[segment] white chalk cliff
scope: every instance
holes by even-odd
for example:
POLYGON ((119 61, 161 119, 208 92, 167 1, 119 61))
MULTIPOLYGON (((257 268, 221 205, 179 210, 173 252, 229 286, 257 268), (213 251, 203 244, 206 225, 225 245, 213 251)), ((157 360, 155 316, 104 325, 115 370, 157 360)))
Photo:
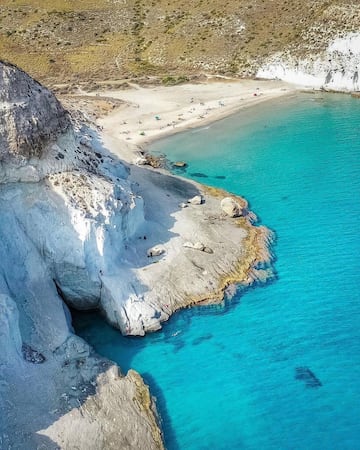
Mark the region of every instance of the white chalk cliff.
POLYGON ((78 142, 80 138, 74 131, 70 119, 53 94, 12 65, 0 62, 0 316, 0 448, 37 449, 79 448, 83 449, 124 448, 162 448, 162 440, 153 410, 150 394, 139 375, 131 371, 124 377, 113 364, 95 355, 86 343, 72 333, 70 314, 59 293, 71 303, 79 307, 99 304, 101 290, 100 267, 106 270, 106 258, 115 246, 119 251, 124 244, 118 233, 130 236, 142 216, 141 201, 133 195, 126 179, 127 171, 120 163, 113 167, 110 156, 89 155, 89 150, 78 142), (105 174, 96 169, 101 164, 105 174))
POLYGON ((138 374, 131 371, 124 378, 111 363, 95 355, 85 342, 72 333, 69 305, 79 310, 100 309, 109 322, 126 334, 140 335, 159 329, 175 310, 198 302, 220 300, 225 286, 239 281, 246 285, 271 277, 269 243, 271 236, 266 227, 254 227, 245 200, 236 198, 240 217, 230 217, 221 210, 221 198, 228 195, 155 171, 137 167, 130 169, 106 149, 97 130, 73 122, 52 93, 14 66, 0 61, 0 347, 0 448, 67 448, 94 449, 163 448, 150 393, 138 374), (196 195, 201 195, 202 202, 185 202, 196 195), (156 245, 162 252, 148 251, 156 245))
POLYGON ((296 56, 291 51, 281 52, 270 57, 260 68, 257 73, 257 77, 261 78, 280 79, 295 84, 319 89, 320 88, 338 91, 359 91, 360 87, 360 82, 359 78, 360 70, 360 33, 350 33, 343 36, 334 38, 328 45, 326 50, 304 56, 296 56))

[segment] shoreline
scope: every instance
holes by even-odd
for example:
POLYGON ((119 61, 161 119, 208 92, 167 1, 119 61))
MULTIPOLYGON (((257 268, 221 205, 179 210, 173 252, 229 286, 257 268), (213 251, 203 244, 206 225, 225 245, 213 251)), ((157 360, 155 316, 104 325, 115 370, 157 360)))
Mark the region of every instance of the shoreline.
POLYGON ((256 215, 249 211, 247 201, 240 196, 171 174, 166 168, 152 167, 144 146, 171 134, 205 126, 243 110, 258 107, 269 102, 297 94, 298 87, 276 80, 224 80, 167 87, 162 86, 148 87, 132 86, 128 90, 85 93, 64 98, 65 104, 81 125, 82 142, 97 155, 107 152, 114 164, 128 163, 126 178, 135 200, 137 221, 131 222, 122 258, 127 264, 105 271, 101 270, 102 295, 100 302, 108 322, 125 335, 141 335, 161 328, 161 323, 168 320, 175 311, 194 304, 223 302, 225 289, 232 284, 248 286, 257 281, 262 283, 273 277, 271 245, 273 235, 272 231, 256 223, 256 215), (240 212, 234 216, 225 212, 220 202, 229 196, 240 212), (192 203, 192 198, 201 198, 200 203, 192 203), (160 253, 152 254, 153 248, 160 248, 160 253), (133 268, 125 277, 129 264, 133 268), (265 270, 257 270, 261 265, 265 270))
POLYGON ((254 224, 254 214, 247 209, 247 201, 239 196, 170 174, 166 169, 154 169, 145 165, 143 155, 146 151, 145 146, 156 140, 172 134, 208 125, 246 108, 260 107, 262 103, 295 94, 299 89, 280 81, 262 81, 254 80, 232 81, 228 80, 191 85, 145 88, 136 86, 126 91, 105 92, 91 96, 93 100, 112 97, 123 104, 97 121, 101 141, 112 153, 131 165, 129 180, 136 185, 141 186, 138 193, 146 205, 163 205, 148 216, 150 224, 156 222, 155 228, 146 225, 147 246, 163 243, 166 256, 155 260, 156 264, 150 264, 136 257, 138 268, 134 270, 138 290, 147 303, 157 305, 161 312, 159 321, 142 327, 133 320, 131 310, 127 312, 126 324, 119 325, 114 318, 108 317, 108 321, 127 335, 141 335, 161 328, 161 322, 166 321, 177 310, 197 304, 214 304, 223 301, 226 288, 236 283, 245 288, 256 282, 264 283, 273 277, 271 246, 274 234, 267 227, 254 224), (221 199, 228 196, 245 206, 246 215, 239 217, 226 217, 220 206, 221 199), (205 198, 202 206, 182 208, 178 206, 190 198, 184 193, 191 190, 205 198), (195 240, 209 246, 215 255, 207 255, 203 252, 191 251, 184 249, 185 242, 195 240), (161 224, 169 221, 172 216, 172 226, 168 229, 161 224), (188 280, 196 278, 196 282, 189 289, 188 280), (178 270, 182 276, 174 276, 173 270, 178 270), (181 192, 173 187, 182 184, 181 192), (258 271, 259 262, 264 269, 258 271))
POLYGON ((87 95, 97 99, 110 98, 124 102, 120 107, 116 107, 112 112, 96 121, 102 129, 101 133, 105 143, 119 157, 129 163, 134 163, 139 151, 145 150, 147 146, 157 140, 170 136, 174 134, 209 125, 232 115, 243 109, 258 107, 263 103, 298 93, 298 87, 278 80, 217 80, 196 84, 187 84, 169 87, 161 86, 143 88, 135 85, 126 90, 94 92, 87 95))
MULTIPOLYGON (((247 208, 247 202, 239 197, 231 196, 239 205, 242 217, 231 217, 221 209, 221 199, 230 194, 171 175, 162 170, 132 165, 129 172, 121 160, 133 161, 135 145, 124 146, 127 140, 108 135, 91 120, 82 124, 74 119, 74 133, 57 141, 56 151, 69 161, 64 170, 48 175, 47 184, 23 183, 16 189, 17 196, 11 197, 8 207, 18 209, 21 220, 33 208, 35 219, 39 206, 24 204, 23 199, 34 198, 41 204, 46 200, 50 209, 37 226, 37 233, 44 236, 33 259, 24 259, 39 271, 49 263, 41 259, 45 248, 55 261, 59 252, 56 245, 46 240, 46 236, 61 236, 61 250, 71 247, 69 255, 80 254, 80 262, 75 258, 68 262, 72 279, 59 279, 68 293, 67 299, 80 309, 93 309, 92 294, 96 295, 98 311, 102 310, 108 322, 126 335, 140 335, 160 329, 175 311, 197 304, 220 302, 224 297, 225 288, 235 282, 247 287, 256 281, 265 282, 271 275, 271 233, 266 227, 253 225, 254 216, 247 208), (157 255, 149 255, 149 250, 160 245, 164 251, 157 255), (80 230, 85 230, 89 246, 84 246, 80 230), (72 298, 72 286, 79 290, 82 303, 78 302, 76 291, 72 298), (89 270, 96 270, 96 278, 90 278, 89 270), (190 202, 201 195, 201 202, 190 202), (84 292, 90 296, 84 299, 84 292)), ((141 378, 131 371, 125 376, 109 362, 93 354, 91 348, 72 332, 53 280, 49 277, 45 281, 44 303, 46 316, 38 314, 36 300, 31 311, 31 319, 37 325, 43 323, 47 339, 28 342, 48 360, 46 364, 29 368, 30 389, 26 391, 26 399, 42 394, 42 403, 32 405, 18 422, 13 416, 14 408, 7 408, 4 412, 10 433, 21 425, 25 429, 13 442, 22 444, 32 436, 29 448, 35 448, 43 440, 64 447, 91 447, 112 448, 130 443, 132 448, 138 448, 142 441, 150 450, 163 448, 163 437, 151 394, 141 378), (54 325, 47 331, 48 317, 54 317, 54 325)), ((8 376, 17 386, 22 384, 22 359, 14 345, 11 349, 15 366, 8 368, 8 376)), ((21 339, 15 307, 9 328, 21 339)), ((5 392, 10 404, 21 405, 17 390, 5 392)), ((72 96, 71 110, 86 112, 72 96)), ((22 249, 30 256, 30 244, 24 239, 22 249)), ((128 105, 113 112, 128 115, 128 105)), ((230 108, 220 105, 217 110, 230 112, 230 108)), ((92 97, 92 107, 96 108, 96 97, 92 97)), ((213 120, 220 115, 208 113, 213 120)))

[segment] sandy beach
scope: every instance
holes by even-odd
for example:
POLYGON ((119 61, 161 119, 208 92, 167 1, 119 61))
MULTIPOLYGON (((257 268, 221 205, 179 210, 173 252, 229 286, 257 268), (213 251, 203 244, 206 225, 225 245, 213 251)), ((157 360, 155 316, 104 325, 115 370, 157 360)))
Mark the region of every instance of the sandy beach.
POLYGON ((142 87, 134 85, 128 90, 96 92, 96 96, 119 99, 125 103, 113 112, 100 119, 99 123, 103 128, 105 139, 107 143, 121 158, 131 163, 134 159, 134 151, 145 148, 153 140, 191 128, 200 127, 230 115, 241 109, 255 106, 263 102, 294 93, 296 88, 292 85, 280 81, 258 80, 209 80, 207 83, 189 84, 167 87, 163 86, 149 87, 142 87))

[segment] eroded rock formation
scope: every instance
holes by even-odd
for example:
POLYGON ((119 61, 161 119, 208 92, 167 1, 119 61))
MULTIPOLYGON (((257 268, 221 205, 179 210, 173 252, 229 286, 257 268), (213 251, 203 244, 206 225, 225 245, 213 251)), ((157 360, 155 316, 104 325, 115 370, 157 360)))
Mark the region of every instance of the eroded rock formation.
POLYGON ((251 225, 254 217, 248 210, 245 200, 234 197, 243 207, 242 218, 225 217, 219 204, 226 194, 154 170, 134 166, 131 170, 103 147, 99 132, 71 119, 51 93, 13 66, 0 62, 0 79, 3 85, 0 108, 0 240, 0 343, 3 350, 0 356, 0 393, 2 409, 0 420, 0 447, 32 448, 74 448, 75 441, 80 449, 142 448, 162 448, 161 434, 156 421, 151 398, 140 377, 131 372, 124 379, 108 361, 94 355, 86 343, 72 333, 68 305, 78 309, 101 309, 107 320, 124 334, 140 335, 159 329, 175 310, 195 303, 221 301, 224 288, 235 281, 248 285, 256 281, 265 281, 271 274, 269 244, 271 233, 265 228, 251 225), (147 253, 157 245, 163 251, 147 253), (81 430, 81 440, 76 439, 76 430, 81 430))
POLYGON ((89 154, 79 142, 80 136, 73 129, 68 115, 51 93, 14 66, 0 62, 0 237, 1 241, 0 252, 0 448, 52 449, 65 448, 97 449, 138 448, 162 449, 162 439, 152 407, 152 400, 140 376, 130 372, 125 378, 112 363, 95 355, 86 343, 72 333, 69 313, 59 293, 71 304, 79 308, 98 305, 101 287, 99 268, 112 245, 104 238, 107 229, 118 226, 122 233, 133 227, 141 208, 133 208, 137 201, 125 179, 127 172, 123 165, 109 169, 107 178, 96 171, 97 164, 111 165, 111 158, 89 154), (93 245, 95 257, 91 260, 93 245))
POLYGON ((313 54, 308 52, 305 56, 289 49, 271 56, 265 64, 257 71, 257 76, 261 78, 277 78, 282 80, 300 85, 316 88, 320 88, 338 91, 360 91, 360 82, 359 78, 360 70, 360 34, 353 32, 334 38, 330 40, 326 49, 313 54))
POLYGON ((49 152, 48 145, 55 142, 58 137, 66 132, 70 127, 70 120, 66 112, 51 92, 13 65, 1 62, 0 71, 0 103, 1 107, 0 118, 0 181, 5 181, 39 180, 37 166, 44 166, 49 152), (41 159, 43 164, 38 164, 41 159))

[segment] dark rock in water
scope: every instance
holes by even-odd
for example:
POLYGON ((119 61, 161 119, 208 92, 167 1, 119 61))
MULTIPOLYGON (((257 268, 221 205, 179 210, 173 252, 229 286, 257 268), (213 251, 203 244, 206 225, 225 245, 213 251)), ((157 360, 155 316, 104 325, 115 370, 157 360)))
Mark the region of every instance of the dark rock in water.
POLYGON ((209 340, 214 336, 210 333, 203 336, 199 336, 201 337, 195 339, 192 341, 192 345, 198 345, 207 340, 209 340))
POLYGON ((203 173, 196 172, 194 173, 189 174, 194 177, 203 178, 208 178, 208 175, 207 175, 203 173))
POLYGON ((174 347, 174 352, 176 353, 181 350, 181 349, 185 347, 186 344, 184 340, 180 339, 181 340, 176 340, 176 341, 172 343, 174 347))
POLYGON ((213 178, 220 179, 226 179, 226 176, 220 175, 216 176, 213 178))
POLYGON ((304 381, 306 387, 313 388, 321 387, 322 385, 321 381, 317 378, 315 374, 307 367, 297 367, 295 370, 295 379, 304 381))
POLYGON ((43 363, 46 359, 41 353, 33 349, 32 347, 25 343, 23 343, 22 346, 22 354, 25 361, 30 362, 35 364, 39 364, 43 363))

